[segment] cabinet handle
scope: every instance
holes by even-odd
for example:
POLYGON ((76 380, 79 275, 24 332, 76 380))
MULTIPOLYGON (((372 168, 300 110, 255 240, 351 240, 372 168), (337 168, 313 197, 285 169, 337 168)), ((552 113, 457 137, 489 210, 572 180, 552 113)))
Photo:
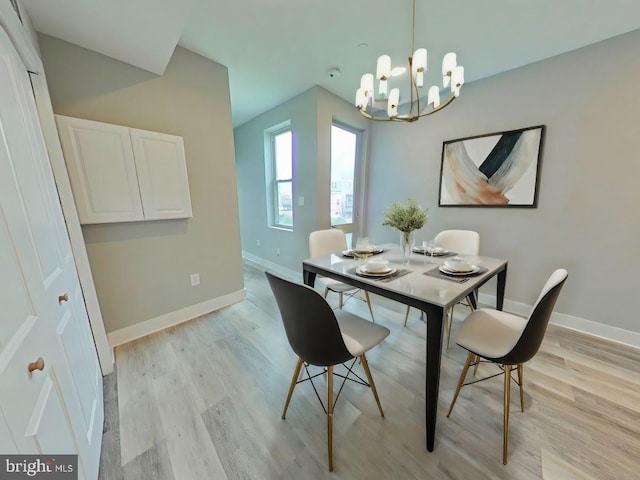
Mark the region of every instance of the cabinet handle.
POLYGON ((69 298, 67 293, 65 293, 65 294, 58 297, 58 301, 60 305, 63 301, 66 302, 67 302, 69 298))
POLYGON ((44 361, 40 356, 35 362, 29 363, 28 367, 28 371, 31 373, 35 371, 35 370, 39 370, 41 371, 45 368, 45 363, 44 361))

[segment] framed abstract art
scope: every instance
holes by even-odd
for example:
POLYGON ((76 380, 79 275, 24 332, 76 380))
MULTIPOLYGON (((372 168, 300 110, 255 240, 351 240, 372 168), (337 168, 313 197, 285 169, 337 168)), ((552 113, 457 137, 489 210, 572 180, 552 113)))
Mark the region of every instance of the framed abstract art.
POLYGON ((539 167, 545 127, 541 125, 527 128, 458 139, 443 142, 439 195, 439 206, 502 207, 536 207, 537 203, 539 167))

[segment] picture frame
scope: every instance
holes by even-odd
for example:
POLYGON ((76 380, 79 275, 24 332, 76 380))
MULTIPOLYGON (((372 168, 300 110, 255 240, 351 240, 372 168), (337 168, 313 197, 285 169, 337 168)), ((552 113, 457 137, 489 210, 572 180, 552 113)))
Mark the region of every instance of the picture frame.
POLYGON ((514 207, 533 208, 537 207, 539 174, 545 130, 544 124, 530 127, 451 140, 443 142, 439 189, 439 207, 514 207))

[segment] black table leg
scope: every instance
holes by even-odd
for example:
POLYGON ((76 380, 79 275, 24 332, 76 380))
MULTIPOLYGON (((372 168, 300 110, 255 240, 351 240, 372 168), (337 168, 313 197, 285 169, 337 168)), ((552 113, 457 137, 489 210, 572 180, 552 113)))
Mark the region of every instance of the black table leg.
POLYGON ((426 384, 425 388, 426 402, 426 418, 425 425, 427 450, 431 452, 434 448, 435 433, 437 413, 441 357, 443 334, 443 326, 445 311, 442 307, 438 307, 433 305, 426 305, 422 308, 426 315, 427 330, 426 347, 426 384))
POLYGON ((316 273, 308 271, 303 268, 303 278, 304 284, 309 286, 313 288, 315 283, 316 273))
POLYGON ((507 269, 507 265, 505 265, 504 269, 498 273, 497 278, 496 304, 496 310, 503 310, 503 306, 505 290, 506 285, 507 269))

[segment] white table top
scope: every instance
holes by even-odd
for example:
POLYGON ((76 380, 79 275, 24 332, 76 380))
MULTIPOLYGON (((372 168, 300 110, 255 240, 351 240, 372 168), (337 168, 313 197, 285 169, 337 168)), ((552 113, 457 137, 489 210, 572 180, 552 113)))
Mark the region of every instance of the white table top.
POLYGON ((394 268, 411 270, 411 273, 386 281, 376 278, 364 277, 348 272, 360 264, 356 259, 345 257, 339 253, 304 260, 303 264, 318 270, 319 275, 332 277, 348 283, 353 283, 349 279, 362 284, 368 284, 372 286, 408 297, 412 297, 445 308, 451 306, 487 281, 506 267, 508 261, 489 257, 463 255, 472 264, 487 268, 487 272, 472 276, 465 283, 458 283, 422 274, 427 271, 439 267, 448 257, 433 257, 433 264, 430 257, 414 252, 411 256, 409 265, 402 265, 399 246, 392 244, 379 245, 386 251, 370 258, 383 258, 389 261, 389 266, 394 268))

